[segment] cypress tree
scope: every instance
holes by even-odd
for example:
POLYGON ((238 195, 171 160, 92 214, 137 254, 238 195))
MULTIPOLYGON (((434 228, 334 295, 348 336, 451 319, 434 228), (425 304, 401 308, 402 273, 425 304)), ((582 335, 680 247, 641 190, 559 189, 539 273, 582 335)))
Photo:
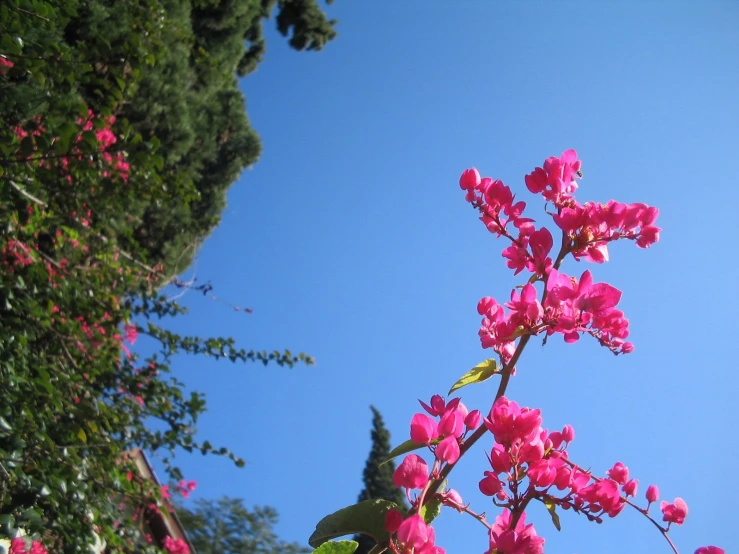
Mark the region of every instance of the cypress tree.
MULTIPOLYGON (((390 433, 385 427, 383 419, 380 413, 375 407, 370 406, 373 414, 371 435, 372 447, 366 463, 363 475, 364 488, 358 497, 359 502, 370 499, 383 499, 397 503, 403 509, 407 508, 404 491, 393 484, 393 474, 395 470, 395 465, 393 461, 380 465, 389 455, 391 450, 390 443, 390 433)), ((356 535, 353 539, 360 544, 354 554, 367 554, 376 543, 373 539, 365 535, 356 535)))

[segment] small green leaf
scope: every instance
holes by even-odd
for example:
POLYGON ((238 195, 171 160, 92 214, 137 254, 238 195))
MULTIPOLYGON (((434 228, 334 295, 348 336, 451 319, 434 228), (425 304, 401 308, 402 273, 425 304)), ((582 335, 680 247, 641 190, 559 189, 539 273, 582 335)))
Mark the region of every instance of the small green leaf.
POLYGON ((77 437, 80 438, 78 439, 84 443, 88 442, 87 441, 87 436, 85 432, 82 428, 80 428, 77 433, 77 437))
POLYGON ((557 530, 561 531, 560 519, 556 511, 556 505, 550 497, 546 497, 543 501, 545 505, 551 516, 552 521, 557 530))
POLYGON ((336 537, 359 533, 368 535, 379 543, 388 540, 388 534, 385 528, 385 516, 390 509, 398 507, 395 503, 381 499, 370 499, 342 509, 325 517, 316 525, 316 529, 309 539, 309 544, 315 548, 336 537))
POLYGON ((381 466, 386 463, 399 456, 413 451, 424 447, 425 445, 415 443, 411 440, 408 440, 396 447, 389 453, 388 457, 379 464, 381 466))
POLYGON ((0 416, 0 429, 7 432, 11 432, 12 428, 9 424, 4 418, 0 416))
POLYGON ((40 488, 39 495, 43 497, 48 496, 51 494, 51 491, 48 486, 44 485, 41 489, 40 488))
POLYGON ((462 376, 452 387, 449 392, 450 395, 455 391, 469 384, 481 383, 499 372, 497 366, 496 360, 492 359, 488 359, 479 364, 462 376))
POLYGON ((435 498, 430 501, 422 506, 419 513, 427 524, 430 524, 434 519, 440 515, 442 507, 442 503, 440 499, 435 498))
POLYGON ((356 541, 348 540, 342 541, 332 541, 326 542, 313 551, 313 554, 353 554, 358 547, 358 543, 356 541))

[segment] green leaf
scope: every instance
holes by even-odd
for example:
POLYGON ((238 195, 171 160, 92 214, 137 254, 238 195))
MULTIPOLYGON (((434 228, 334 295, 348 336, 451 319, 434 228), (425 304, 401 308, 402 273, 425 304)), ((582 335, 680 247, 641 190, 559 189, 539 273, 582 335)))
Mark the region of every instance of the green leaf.
POLYGON ((80 439, 79 440, 86 444, 87 441, 87 436, 85 432, 81 427, 78 431, 76 436, 80 439))
POLYGON ((442 503, 440 499, 435 498, 423 505, 419 511, 419 513, 427 524, 430 524, 434 519, 440 515, 442 507, 442 503))
POLYGON ((0 416, 0 429, 7 432, 11 432, 12 428, 9 424, 4 418, 0 416))
POLYGON ((385 528, 385 516, 390 509, 397 508, 397 504, 383 499, 370 499, 342 509, 325 517, 316 525, 316 529, 309 539, 309 544, 315 548, 334 538, 346 535, 359 533, 368 535, 379 543, 388 540, 388 534, 385 528))
POLYGON ((396 447, 389 453, 388 457, 379 464, 379 467, 386 463, 399 456, 415 450, 423 448, 425 445, 416 443, 411 440, 408 440, 396 447))
POLYGON ((358 547, 358 543, 356 541, 348 540, 342 541, 330 541, 324 543, 313 551, 313 554, 353 554, 358 547))
POLYGON ((58 138, 54 145, 56 152, 62 154, 68 152, 72 139, 79 130, 79 127, 75 124, 71 122, 66 122, 62 124, 57 132, 58 138))
POLYGON ((492 359, 488 359, 477 365, 460 378, 452 387, 449 392, 450 395, 455 391, 469 384, 481 383, 499 372, 497 366, 496 360, 492 359))
POLYGON ((552 521, 557 530, 561 531, 560 519, 556 511, 556 505, 550 497, 546 497, 543 501, 545 505, 551 516, 552 521))

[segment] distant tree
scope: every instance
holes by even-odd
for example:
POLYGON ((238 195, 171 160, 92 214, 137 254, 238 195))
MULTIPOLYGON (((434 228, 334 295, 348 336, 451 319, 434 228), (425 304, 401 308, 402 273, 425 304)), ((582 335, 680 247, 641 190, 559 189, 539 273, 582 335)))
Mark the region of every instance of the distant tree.
POLYGON ((267 506, 256 506, 251 510, 246 508, 242 499, 224 497, 217 500, 209 500, 203 499, 196 501, 193 510, 178 505, 177 513, 197 553, 204 554, 303 554, 311 551, 296 543, 281 542, 274 532, 273 527, 278 522, 278 515, 274 508, 267 506))
MULTIPOLYGON (((390 441, 390 433, 386 428, 381 414, 375 407, 371 406, 373 415, 371 436, 372 447, 366 463, 363 475, 364 488, 358 497, 359 502, 370 499, 383 499, 397 503, 401 507, 406 508, 405 496, 404 492, 393 484, 393 474, 395 470, 395 465, 393 461, 380 465, 389 455, 391 450, 390 441)), ((360 544, 354 554, 367 554, 376 543, 371 537, 364 535, 356 535, 353 539, 360 544)))

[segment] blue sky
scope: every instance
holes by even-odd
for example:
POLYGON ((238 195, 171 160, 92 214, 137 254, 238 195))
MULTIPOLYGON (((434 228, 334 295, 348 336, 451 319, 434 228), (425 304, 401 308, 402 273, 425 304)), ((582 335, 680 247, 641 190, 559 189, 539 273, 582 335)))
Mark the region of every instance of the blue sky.
MULTIPOLYGON (((184 456, 180 462, 188 478, 199 481, 198 497, 235 496, 278 508, 281 537, 305 543, 320 517, 356 501, 370 444, 370 403, 381 409, 395 444, 406 440, 418 399, 445 392, 462 373, 491 355, 478 344, 476 302, 485 295, 505 300, 516 281, 499 253, 507 245, 486 232, 456 184, 462 169, 472 166, 507 183, 544 223, 542 203, 525 190, 522 177, 547 157, 574 147, 585 164, 578 200, 641 202, 660 207, 661 242, 646 252, 628 243, 614 245, 608 265, 588 265, 596 278, 623 290, 622 306, 630 320, 635 353, 617 358, 587 339, 567 346, 557 336, 544 347, 532 340, 507 395, 523 405, 542 408, 545 428, 575 427, 571 457, 601 473, 621 460, 640 481, 639 499, 649 483, 659 484, 663 499, 685 498, 691 510, 685 524, 669 534, 683 554, 709 543, 739 552, 739 541, 732 530, 737 484, 735 334, 737 270, 735 168, 739 125, 739 3, 655 2, 354 2, 339 0, 328 11, 340 21, 340 36, 321 53, 295 53, 270 27, 266 60, 243 84, 249 116, 263 139, 263 158, 232 187, 222 222, 202 248, 194 270, 200 280, 213 282, 215 295, 255 310, 248 316, 192 293, 183 299, 192 314, 173 323, 176 330, 193 334, 234 336, 245 347, 305 351, 318 359, 315 368, 233 366, 197 358, 177 358, 175 373, 193 388, 207 393, 210 409, 199 424, 200 438, 229 446, 249 462, 241 471, 219 458, 184 456)), ((644 517, 628 512, 599 526, 566 512, 560 533, 555 530, 542 507, 530 512, 549 554, 668 553, 667 543, 644 517)), ((437 542, 451 554, 487 551, 486 530, 471 518, 449 512, 437 521, 437 542)), ((496 512, 476 488, 487 462, 479 444, 452 474, 451 483, 477 511, 496 512)), ((495 384, 462 389, 468 407, 489 411, 495 384)), ((587 264, 569 260, 562 270, 579 276, 587 264)))

